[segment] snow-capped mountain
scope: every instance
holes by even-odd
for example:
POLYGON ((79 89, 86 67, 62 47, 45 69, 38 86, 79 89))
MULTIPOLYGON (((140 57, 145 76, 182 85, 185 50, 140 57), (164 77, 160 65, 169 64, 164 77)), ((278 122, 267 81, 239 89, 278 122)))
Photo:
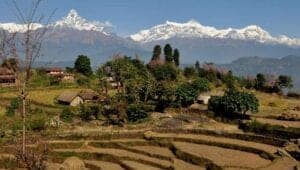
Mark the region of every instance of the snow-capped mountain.
MULTIPOLYGON (((1 29, 9 32, 10 33, 16 33, 14 32, 24 33, 27 29, 26 30, 27 26, 26 24, 7 23, 0 23, 0 31, 1 29)), ((35 24, 30 24, 31 28, 29 29, 33 30, 36 30, 40 28, 45 27, 43 25, 38 23, 33 23, 35 24)))
MULTIPOLYGON (((110 35, 110 28, 112 28, 112 24, 107 21, 103 23, 102 22, 94 21, 89 21, 79 15, 76 10, 72 9, 68 14, 68 15, 60 20, 50 24, 46 26, 42 24, 36 23, 31 25, 31 30, 35 30, 46 27, 53 29, 62 29, 69 28, 77 30, 94 31, 100 32, 106 35, 110 35)), ((23 34, 26 30, 26 24, 6 23, 0 23, 0 29, 6 30, 10 33, 18 32, 23 34)))
POLYGON ((251 25, 244 28, 238 29, 231 28, 225 29, 216 29, 215 27, 205 26, 194 20, 191 20, 185 23, 179 23, 167 21, 165 24, 158 25, 146 30, 143 30, 135 34, 130 36, 134 41, 142 43, 149 43, 149 42, 165 40, 176 37, 179 38, 204 38, 223 39, 246 40, 257 41, 255 42, 274 44, 280 44, 292 46, 300 46, 300 39, 289 38, 289 37, 283 35, 276 37, 274 37, 269 33, 260 27, 255 25, 251 25))
POLYGON ((109 30, 112 26, 112 24, 107 21, 103 23, 96 21, 89 21, 79 15, 76 10, 72 9, 67 16, 62 19, 52 24, 50 24, 50 27, 59 28, 70 28, 78 30, 92 31, 96 31, 101 32, 107 35, 109 35, 109 30))

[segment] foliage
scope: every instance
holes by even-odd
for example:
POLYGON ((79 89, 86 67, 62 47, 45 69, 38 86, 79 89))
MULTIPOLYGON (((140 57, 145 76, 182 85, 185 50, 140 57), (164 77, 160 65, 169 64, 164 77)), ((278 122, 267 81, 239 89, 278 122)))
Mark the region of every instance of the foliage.
POLYGON ((173 61, 173 53, 172 55, 173 51, 172 48, 170 44, 166 44, 164 48, 165 61, 168 63, 174 62, 173 61))
POLYGON ((10 103, 10 105, 6 107, 6 115, 9 116, 14 116, 17 109, 21 108, 20 107, 21 102, 19 98, 13 98, 10 103))
POLYGON ((175 95, 176 95, 176 100, 180 105, 181 106, 186 107, 192 104, 193 104, 196 99, 198 95, 197 91, 191 84, 187 83, 183 84, 178 86, 180 87, 177 87, 175 95))
POLYGON ((16 157, 19 167, 23 167, 27 169, 36 170, 42 170, 47 169, 46 163, 48 156, 49 150, 48 145, 44 142, 40 140, 37 140, 39 141, 35 144, 36 146, 37 147, 29 148, 29 146, 24 154, 22 151, 22 149, 21 144, 17 144, 15 157, 16 157))
POLYGON ((177 79, 178 74, 176 69, 173 65, 169 64, 164 64, 166 65, 157 66, 153 68, 152 69, 152 73, 158 82, 159 81, 172 81, 177 79))
POLYGON ((92 120, 93 118, 97 119, 98 117, 98 115, 100 111, 99 107, 95 105, 91 105, 81 104, 80 106, 79 115, 82 120, 87 121, 92 120))
POLYGON ((174 50, 173 59, 176 66, 179 66, 180 62, 179 60, 180 58, 180 53, 178 49, 176 49, 174 50))
POLYGON ((260 90, 261 90, 265 87, 266 81, 266 79, 264 75, 260 73, 256 75, 255 84, 255 89, 260 90))
POLYGON ((208 109, 219 115, 231 118, 235 116, 232 114, 240 113, 244 115, 245 115, 245 113, 249 111, 256 112, 258 111, 259 104, 257 99, 253 94, 245 92, 240 92, 233 90, 231 90, 226 92, 224 96, 214 96, 210 99, 208 109))
POLYGON ((203 78, 198 78, 192 82, 192 85, 193 87, 197 92, 198 93, 209 91, 210 89, 209 81, 207 79, 203 78))
POLYGON ((94 73, 93 72, 91 66, 90 60, 87 56, 83 55, 79 55, 76 60, 74 66, 75 71, 89 77, 90 76, 94 73))
POLYGON ((184 76, 188 78, 189 78, 193 77, 197 75, 197 70, 193 67, 185 67, 183 73, 184 71, 184 76))
POLYGON ((78 75, 76 81, 78 85, 83 86, 88 86, 90 83, 90 79, 87 77, 83 75, 79 75, 79 77, 78 75))
POLYGON ((30 119, 28 125, 29 123, 29 129, 35 131, 37 131, 38 132, 46 129, 46 119, 45 117, 40 115, 41 116, 35 116, 30 119))
POLYGON ((70 108, 64 108, 60 115, 60 119, 65 122, 69 123, 72 122, 73 117, 74 115, 72 111, 71 112, 70 108))
POLYGON ((261 123, 255 120, 253 121, 252 121, 242 124, 239 125, 239 128, 247 132, 252 132, 265 135, 286 139, 290 139, 298 136, 299 138, 300 134, 300 129, 298 128, 286 127, 278 125, 274 125, 261 123))
POLYGON ((166 108, 172 105, 174 102, 176 98, 175 94, 174 96, 176 90, 176 86, 175 88, 172 84, 168 83, 165 83, 162 82, 158 83, 155 90, 156 102, 155 111, 162 112, 164 112, 165 108, 166 108))
POLYGON ((280 89, 285 88, 292 88, 293 86, 293 81, 291 77, 289 76, 284 75, 280 75, 277 80, 277 82, 276 82, 280 89))
POLYGON ((161 46, 160 45, 156 45, 153 50, 152 60, 155 60, 159 58, 162 52, 161 46))
POLYGON ((129 122, 136 122, 140 120, 144 119, 148 117, 148 113, 147 113, 143 104, 132 104, 130 105, 129 105, 126 112, 127 114, 127 118, 129 122))
POLYGON ((121 102, 118 102, 113 105, 109 106, 105 106, 104 109, 103 115, 107 118, 107 123, 109 124, 122 126, 125 122, 126 123, 127 116, 126 111, 126 106, 125 104, 121 102))

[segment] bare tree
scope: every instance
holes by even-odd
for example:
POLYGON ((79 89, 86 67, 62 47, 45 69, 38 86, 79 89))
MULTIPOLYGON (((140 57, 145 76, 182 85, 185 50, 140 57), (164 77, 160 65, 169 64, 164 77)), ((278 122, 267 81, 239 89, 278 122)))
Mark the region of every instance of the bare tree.
POLYGON ((8 37, 7 32, 3 31, 0 42, 0 56, 3 60, 9 57, 13 57, 18 59, 19 66, 16 71, 17 79, 17 83, 16 83, 22 103, 21 115, 23 120, 22 127, 22 153, 25 158, 26 154, 26 104, 28 93, 27 86, 29 78, 30 80, 32 65, 40 55, 40 53, 47 29, 48 24, 55 11, 55 9, 48 18, 45 18, 44 15, 39 12, 41 5, 44 0, 30 0, 30 4, 27 10, 21 8, 20 1, 15 0, 11 0, 6 3, 14 10, 13 14, 14 13, 20 24, 23 24, 24 30, 16 36, 16 32, 8 37), (40 26, 42 22, 45 26, 40 26))

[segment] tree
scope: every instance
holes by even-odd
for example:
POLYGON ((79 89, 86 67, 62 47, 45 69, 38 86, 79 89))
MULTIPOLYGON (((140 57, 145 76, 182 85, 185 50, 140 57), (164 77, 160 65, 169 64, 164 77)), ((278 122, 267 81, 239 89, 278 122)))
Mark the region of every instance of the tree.
POLYGON ((180 106, 186 107, 192 104, 193 104, 196 99, 198 95, 197 90, 195 90, 191 84, 187 83, 181 85, 179 85, 176 90, 175 94, 176 96, 176 100, 180 106))
POLYGON ((176 66, 179 66, 180 62, 179 60, 180 58, 180 54, 178 49, 176 49, 174 50, 173 59, 174 61, 176 66))
POLYGON ((231 89, 235 89, 235 85, 236 79, 233 75, 232 71, 230 71, 224 76, 223 81, 224 83, 225 81, 225 83, 227 87, 227 88, 231 89))
POLYGON ((261 90, 265 87, 266 81, 266 79, 264 75, 260 73, 259 72, 256 76, 255 83, 255 89, 260 90, 261 90))
POLYGON ((198 93, 205 92, 210 90, 209 81, 207 79, 203 78, 198 78, 192 82, 193 89, 194 88, 197 92, 198 93))
POLYGON ((90 77, 93 73, 91 66, 90 60, 87 56, 83 55, 79 55, 76 60, 74 66, 74 70, 75 68, 76 72, 81 73, 86 76, 90 77))
POLYGON ((197 71, 200 70, 200 62, 197 60, 195 64, 195 68, 197 71))
MULTIPOLYGON (((19 5, 19 1, 15 0, 10 0, 7 4, 12 7, 17 18, 19 23, 24 25, 23 33, 18 36, 18 45, 16 44, 16 40, 15 38, 17 33, 12 34, 11 38, 4 37, 1 41, 0 54, 1 59, 5 60, 10 57, 16 59, 15 65, 11 62, 9 63, 11 68, 16 70, 17 80, 18 78, 17 87, 21 101, 22 131, 22 140, 21 159, 24 163, 31 155, 26 150, 26 123, 27 103, 28 89, 27 91, 28 82, 31 77, 31 68, 35 61, 40 55, 40 51, 47 31, 47 27, 41 27, 38 32, 34 30, 36 23, 43 23, 48 26, 51 17, 55 11, 53 11, 49 18, 45 18, 44 15, 40 14, 40 7, 43 1, 44 0, 31 0, 31 2, 28 9, 22 9, 23 6, 19 5), (42 21, 46 19, 46 21, 42 21)), ((32 166, 27 168, 32 169, 32 166)))
POLYGON ((154 60, 159 59, 161 54, 162 50, 160 45, 156 45, 153 50, 153 52, 152 59, 150 60, 154 60))
POLYGON ((165 61, 169 63, 173 62, 173 54, 172 56, 173 51, 171 45, 170 44, 166 44, 164 48, 165 61))
POLYGON ((256 112, 258 111, 259 104, 258 100, 255 96, 254 94, 249 93, 245 92, 241 92, 234 90, 229 90, 223 95, 225 96, 215 96, 210 99, 208 108, 214 112, 215 113, 229 118, 233 118, 235 114, 242 114, 245 118, 245 114, 249 111, 256 112))
POLYGON ((153 75, 156 79, 157 81, 161 81, 165 80, 168 81, 172 81, 177 79, 177 71, 175 66, 170 64, 164 64, 166 65, 161 65, 156 67, 151 70, 153 75))
POLYGON ((184 76, 188 78, 193 77, 197 75, 196 73, 196 69, 193 67, 185 67, 183 71, 184 75, 184 76))
POLYGON ((293 81, 291 77, 289 76, 284 75, 280 75, 277 80, 276 82, 277 86, 279 86, 280 89, 285 88, 292 88, 293 86, 293 81))

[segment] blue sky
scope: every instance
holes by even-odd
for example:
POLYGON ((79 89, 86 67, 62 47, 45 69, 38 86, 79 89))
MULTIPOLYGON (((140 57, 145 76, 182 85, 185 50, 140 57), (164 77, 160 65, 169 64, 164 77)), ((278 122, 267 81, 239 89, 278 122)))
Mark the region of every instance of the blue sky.
MULTIPOLYGON (((70 9, 76 9, 80 15, 90 20, 109 21, 115 26, 114 31, 121 35, 128 35, 152 26, 163 23, 167 20, 178 22, 185 22, 191 19, 194 19, 205 25, 213 26, 219 28, 225 28, 229 27, 240 28, 252 24, 258 25, 265 29, 274 35, 284 34, 293 37, 300 37, 300 0, 47 0, 43 5, 43 10, 46 14, 57 7, 57 11, 52 19, 54 21, 61 18, 67 14, 70 9)), ((5 2, 10 0, 0 0, 0 22, 11 22, 16 20, 10 9, 5 2)), ((17 0, 24 4, 30 2, 30 0, 17 0)))

